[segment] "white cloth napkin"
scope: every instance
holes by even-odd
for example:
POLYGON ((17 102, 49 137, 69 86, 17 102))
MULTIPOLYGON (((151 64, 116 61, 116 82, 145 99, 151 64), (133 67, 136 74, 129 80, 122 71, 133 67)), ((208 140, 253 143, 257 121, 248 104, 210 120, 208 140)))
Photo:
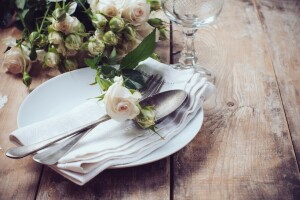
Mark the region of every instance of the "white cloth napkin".
MULTIPOLYGON (((77 143, 71 151, 59 160, 58 164, 51 166, 50 167, 76 184, 83 185, 104 170, 112 166, 125 164, 137 161, 165 144, 182 131, 194 116, 198 113, 201 108, 203 100, 209 96, 214 89, 214 86, 192 70, 176 70, 167 65, 158 62, 152 59, 147 59, 139 65, 138 69, 147 77, 153 74, 161 74, 164 78, 165 83, 160 91, 165 91, 175 89, 182 89, 188 92, 188 98, 178 110, 157 125, 157 131, 164 139, 159 136, 150 130, 143 130, 130 120, 123 122, 119 122, 112 120, 107 121, 99 125, 77 143)), ((95 120, 105 114, 105 109, 102 103, 92 99, 82 104, 65 114, 33 124, 17 130, 13 132, 10 136, 11 141, 24 145, 32 144, 44 140, 95 120)))

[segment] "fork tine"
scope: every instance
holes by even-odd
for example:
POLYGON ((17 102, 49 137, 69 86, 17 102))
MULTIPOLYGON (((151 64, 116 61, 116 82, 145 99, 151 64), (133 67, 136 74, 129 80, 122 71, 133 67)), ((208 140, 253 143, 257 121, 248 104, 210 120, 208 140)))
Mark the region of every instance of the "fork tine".
POLYGON ((158 75, 154 75, 153 79, 148 83, 147 87, 143 93, 142 96, 144 97, 142 97, 143 99, 148 97, 151 93, 151 92, 155 86, 159 77, 158 75))
POLYGON ((140 100, 140 101, 143 100, 148 97, 152 95, 157 93, 163 84, 163 78, 159 75, 155 75, 154 77, 149 84, 149 85, 145 91, 144 92, 141 99, 140 100))
POLYGON ((161 88, 164 83, 162 75, 161 77, 160 75, 156 81, 156 85, 155 83, 154 86, 150 92, 151 93, 147 96, 151 96, 157 93, 158 93, 158 92, 161 88))
POLYGON ((154 77, 154 75, 151 75, 147 80, 144 85, 145 85, 145 86, 141 88, 140 92, 142 93, 146 91, 148 87, 148 86, 152 81, 154 77))

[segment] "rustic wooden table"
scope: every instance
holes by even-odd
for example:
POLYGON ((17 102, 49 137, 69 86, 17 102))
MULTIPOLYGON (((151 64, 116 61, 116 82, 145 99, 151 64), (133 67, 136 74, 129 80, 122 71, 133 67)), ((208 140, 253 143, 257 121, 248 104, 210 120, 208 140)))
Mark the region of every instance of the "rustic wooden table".
MULTIPOLYGON (((0 111, 0 178, 0 199, 147 199, 300 199, 299 159, 300 155, 300 0, 225 0, 224 8, 216 23, 197 32, 196 47, 199 54, 199 63, 213 72, 217 89, 217 98, 206 103, 204 124, 196 138, 187 146, 175 154, 165 159, 149 164, 137 167, 123 169, 107 170, 82 187, 75 185, 50 169, 34 162, 29 158, 14 160, 6 158, 4 154, 5 150, 12 146, 8 138, 9 133, 17 128, 16 119, 20 104, 29 93, 20 81, 20 77, 9 75, 0 70, 0 95, 8 95, 8 102, 0 111)), ((181 40, 180 33, 173 28, 170 41, 160 44, 159 49, 163 56, 165 62, 175 62, 177 56, 176 52, 182 48, 179 44, 181 40)), ((19 32, 13 28, 0 31, 0 40, 10 35, 18 36, 19 32)), ((46 81, 48 77, 41 75, 34 80, 33 88, 46 81)), ((5 47, 1 44, 0 51, 4 51, 5 47)), ((4 54, 0 54, 0 62, 4 54)))

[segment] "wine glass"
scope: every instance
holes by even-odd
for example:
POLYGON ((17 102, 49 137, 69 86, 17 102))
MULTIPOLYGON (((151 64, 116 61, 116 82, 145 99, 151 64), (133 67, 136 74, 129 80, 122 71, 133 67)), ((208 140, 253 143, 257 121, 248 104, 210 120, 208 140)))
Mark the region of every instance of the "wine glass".
POLYGON ((188 69, 193 68, 197 71, 208 77, 212 78, 212 74, 206 69, 196 64, 197 58, 195 54, 194 41, 194 36, 198 28, 202 27, 212 22, 217 18, 221 11, 223 6, 224 0, 162 0, 162 6, 165 13, 168 18, 173 22, 179 25, 183 28, 184 41, 185 45, 180 58, 179 63, 174 65, 176 69, 188 69))

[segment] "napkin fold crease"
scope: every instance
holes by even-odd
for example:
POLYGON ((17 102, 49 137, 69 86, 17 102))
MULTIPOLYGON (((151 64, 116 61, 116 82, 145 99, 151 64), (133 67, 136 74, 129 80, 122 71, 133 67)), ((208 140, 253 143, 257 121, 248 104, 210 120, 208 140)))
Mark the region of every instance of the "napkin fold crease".
MULTIPOLYGON (((144 130, 139 127, 133 122, 129 120, 120 123, 111 119, 99 125, 77 143, 68 154, 61 158, 56 165, 49 166, 54 170, 65 177, 77 184, 83 185, 104 170, 113 166, 136 162, 164 145, 180 133, 202 108, 202 102, 214 91, 214 86, 205 79, 191 69, 189 70, 176 70, 167 65, 158 62, 152 59, 147 59, 138 65, 138 69, 142 72, 144 76, 148 77, 153 74, 161 74, 164 78, 164 84, 161 91, 180 89, 187 91, 188 97, 184 103, 173 113, 157 125, 157 131, 164 139, 159 136, 150 130, 144 130)), ((91 99, 75 108, 67 113, 39 122, 18 129, 10 135, 10 140, 21 145, 29 145, 44 140, 95 120, 106 114, 103 104, 94 99, 91 99)))

